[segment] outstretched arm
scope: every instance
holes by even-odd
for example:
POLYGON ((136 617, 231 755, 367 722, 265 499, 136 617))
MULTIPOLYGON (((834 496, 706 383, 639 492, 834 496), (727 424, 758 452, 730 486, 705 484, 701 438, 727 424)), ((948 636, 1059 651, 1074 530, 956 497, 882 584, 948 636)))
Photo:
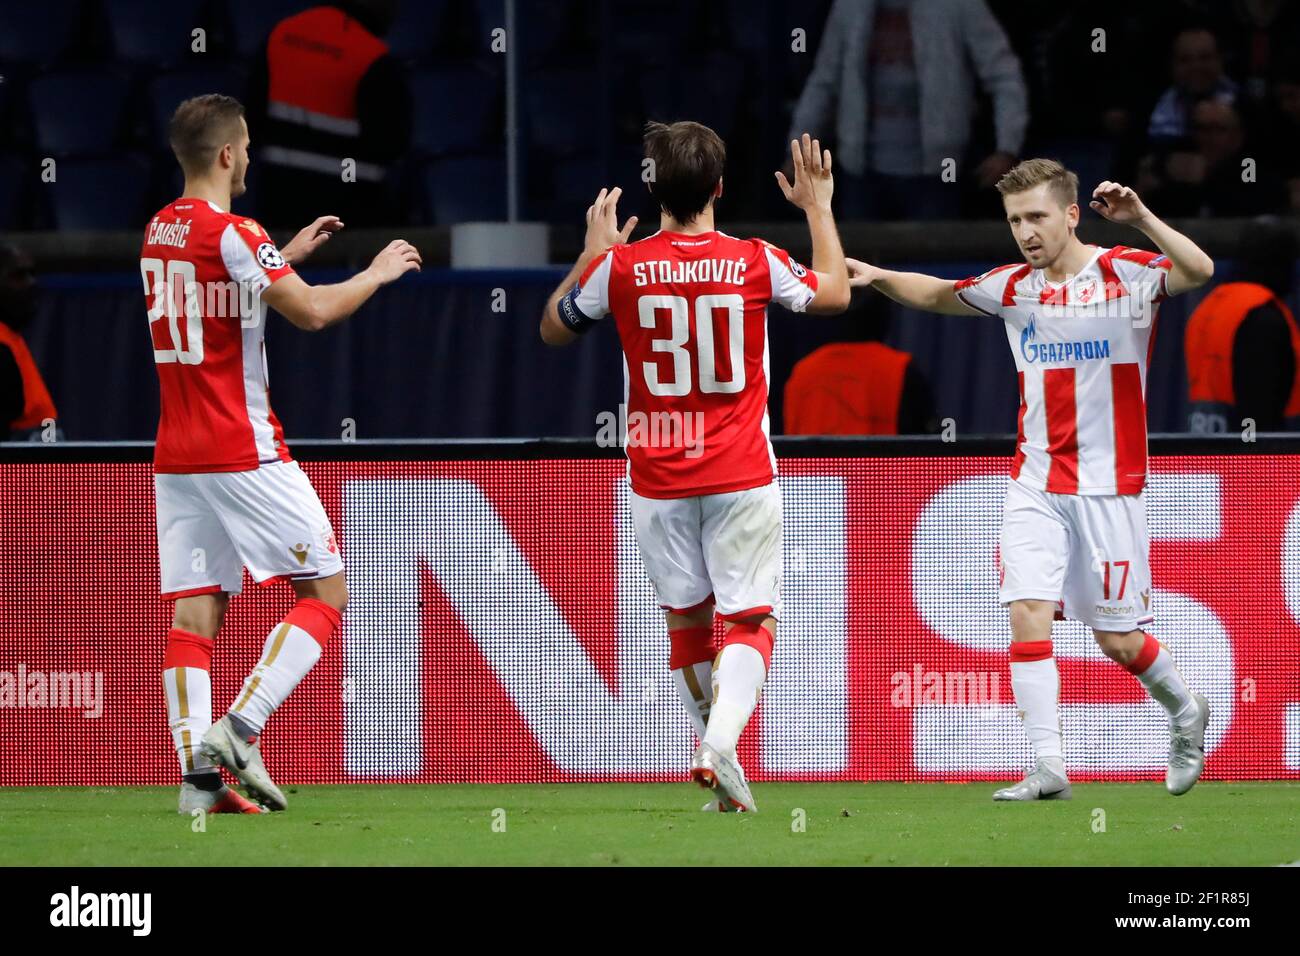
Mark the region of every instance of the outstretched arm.
POLYGON ((1133 189, 1114 182, 1104 181, 1094 190, 1090 207, 1109 221, 1132 225, 1152 240, 1172 264, 1165 282, 1165 289, 1170 295, 1200 287, 1213 277, 1214 265, 1212 259, 1189 238, 1162 221, 1147 208, 1133 189))
POLYGON ((262 299, 294 325, 307 331, 318 331, 349 317, 380 288, 412 270, 420 271, 421 258, 415 247, 403 240, 394 240, 377 255, 369 267, 346 281, 329 285, 311 286, 295 273, 285 275, 264 290, 262 299))
POLYGON ((952 315, 978 315, 983 313, 963 302, 956 294, 954 282, 923 274, 887 270, 850 258, 845 260, 847 266, 850 287, 871 286, 895 301, 914 309, 952 315))

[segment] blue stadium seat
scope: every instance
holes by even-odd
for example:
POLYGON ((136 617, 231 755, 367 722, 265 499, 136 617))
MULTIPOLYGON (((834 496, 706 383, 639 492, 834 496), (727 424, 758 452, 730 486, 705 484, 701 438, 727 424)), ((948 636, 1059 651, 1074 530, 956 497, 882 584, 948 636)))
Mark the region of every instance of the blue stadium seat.
POLYGON ((392 27, 385 38, 394 57, 407 62, 416 63, 430 59, 433 51, 437 46, 445 27, 447 0, 407 0, 401 4, 392 27))
POLYGON ((210 28, 209 22, 198 17, 203 0, 168 0, 165 4, 153 0, 113 0, 105 5, 115 56, 118 61, 147 64, 156 67, 167 67, 191 57, 192 31, 197 27, 210 28))
POLYGON ((35 180, 26 180, 26 174, 31 172, 30 164, 16 154, 0 154, 0 230, 13 230, 21 227, 22 199, 24 194, 33 190, 35 180))
POLYGON ((208 93, 220 93, 243 99, 245 94, 245 77, 234 69, 213 68, 215 69, 181 71, 160 74, 148 82, 147 91, 151 136, 158 148, 167 149, 166 134, 171 116, 180 102, 191 97, 208 93))
POLYGON ((227 0, 230 33, 237 54, 243 58, 248 58, 260 51, 273 28, 282 20, 307 8, 319 5, 317 0, 227 0))
POLYGON ((104 159, 68 159, 57 162, 57 180, 47 186, 54 228, 62 230, 129 230, 142 229, 146 218, 152 210, 143 208, 148 186, 149 166, 142 159, 132 156, 118 156, 104 159))
POLYGON ((40 0, 40 2, 11 2, 0 4, 0 63, 21 63, 46 65, 56 62, 67 49, 80 23, 79 13, 81 8, 80 0, 40 0))
POLYGON ((499 83, 496 77, 486 71, 468 67, 461 69, 435 70, 416 72, 410 79, 413 108, 412 148, 429 156, 479 149, 491 142, 502 125, 497 110, 499 103, 499 83))
POLYGON ((426 214, 432 222, 440 225, 474 221, 500 221, 506 218, 506 188, 504 159, 496 155, 487 156, 480 155, 448 158, 432 162, 425 166, 423 176, 426 214))
POLYGON ((588 148, 601 131, 592 128, 593 112, 591 101, 598 88, 599 80, 597 74, 576 70, 531 73, 522 80, 524 114, 529 124, 529 143, 554 155, 568 155, 588 148))
POLYGON ((129 83, 125 77, 113 71, 93 72, 84 71, 44 75, 32 81, 29 90, 29 102, 39 150, 58 155, 98 153, 107 152, 115 146, 120 132, 129 83))

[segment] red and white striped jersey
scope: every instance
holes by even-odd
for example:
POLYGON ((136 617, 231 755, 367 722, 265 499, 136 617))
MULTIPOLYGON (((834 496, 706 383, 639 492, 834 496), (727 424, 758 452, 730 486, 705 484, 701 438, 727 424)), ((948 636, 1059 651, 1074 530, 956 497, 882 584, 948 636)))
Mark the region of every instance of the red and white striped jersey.
POLYGON ((155 364, 159 376, 161 412, 154 457, 156 473, 232 472, 256 469, 263 462, 291 460, 279 422, 270 408, 263 338, 266 309, 260 294, 278 279, 293 272, 263 228, 254 220, 227 212, 206 200, 181 198, 163 208, 149 221, 139 262, 143 278, 155 364))
POLYGON ((560 305, 561 319, 572 327, 613 313, 625 357, 625 440, 632 490, 647 498, 674 498, 737 491, 769 484, 775 477, 776 463, 769 437, 767 305, 771 301, 801 313, 817 292, 817 275, 762 239, 741 240, 717 231, 691 235, 662 231, 634 243, 611 247, 593 261, 560 305))
POLYGON ((1011 477, 1031 488, 1054 493, 1088 495, 1136 494, 1143 489, 1147 472, 1146 383, 1159 303, 1167 297, 1166 278, 1171 262, 1160 254, 1120 246, 1096 250, 1080 273, 1062 283, 1048 283, 1043 272, 1023 263, 1007 265, 955 283, 956 294, 966 305, 1003 319, 1017 369, 1020 398, 1017 445, 1011 477))

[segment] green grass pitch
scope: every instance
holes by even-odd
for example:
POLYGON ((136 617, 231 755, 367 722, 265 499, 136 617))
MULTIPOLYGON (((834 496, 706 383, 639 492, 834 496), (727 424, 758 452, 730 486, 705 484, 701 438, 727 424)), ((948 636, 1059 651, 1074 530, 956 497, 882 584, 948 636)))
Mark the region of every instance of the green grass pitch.
POLYGON ((1159 783, 1075 785, 1073 801, 994 805, 990 785, 756 783, 753 792, 762 812, 750 816, 701 813, 706 794, 689 784, 302 786, 288 788, 289 811, 270 816, 209 816, 205 832, 195 832, 194 821, 175 813, 175 788, 0 788, 0 864, 9 865, 694 865, 1272 865, 1300 860, 1300 783, 1202 783, 1184 797, 1172 798, 1159 783))

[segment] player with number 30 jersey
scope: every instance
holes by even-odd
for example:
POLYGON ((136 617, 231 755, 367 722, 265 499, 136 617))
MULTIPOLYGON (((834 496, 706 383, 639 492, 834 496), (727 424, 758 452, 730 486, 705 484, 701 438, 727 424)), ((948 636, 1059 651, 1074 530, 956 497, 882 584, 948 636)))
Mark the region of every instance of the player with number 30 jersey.
POLYGON ((648 238, 627 244, 636 216, 619 230, 615 211, 621 190, 602 190, 588 213, 585 251, 547 304, 540 334, 551 345, 565 345, 613 316, 624 354, 626 435, 632 519, 641 556, 667 618, 672 678, 701 742, 691 761, 691 779, 715 792, 706 809, 750 812, 756 808, 735 749, 768 672, 781 605, 781 500, 769 435, 767 309, 774 302, 793 312, 841 312, 848 304, 848 279, 830 207, 833 184, 830 154, 807 136, 792 145, 795 181, 776 175, 786 197, 806 213, 812 239, 814 271, 762 239, 737 239, 714 228, 714 203, 721 196, 725 146, 713 131, 696 123, 648 124, 645 155, 656 175, 648 185, 660 209, 660 229, 648 238), (724 621, 725 639, 715 662, 710 643, 714 614, 724 621))

